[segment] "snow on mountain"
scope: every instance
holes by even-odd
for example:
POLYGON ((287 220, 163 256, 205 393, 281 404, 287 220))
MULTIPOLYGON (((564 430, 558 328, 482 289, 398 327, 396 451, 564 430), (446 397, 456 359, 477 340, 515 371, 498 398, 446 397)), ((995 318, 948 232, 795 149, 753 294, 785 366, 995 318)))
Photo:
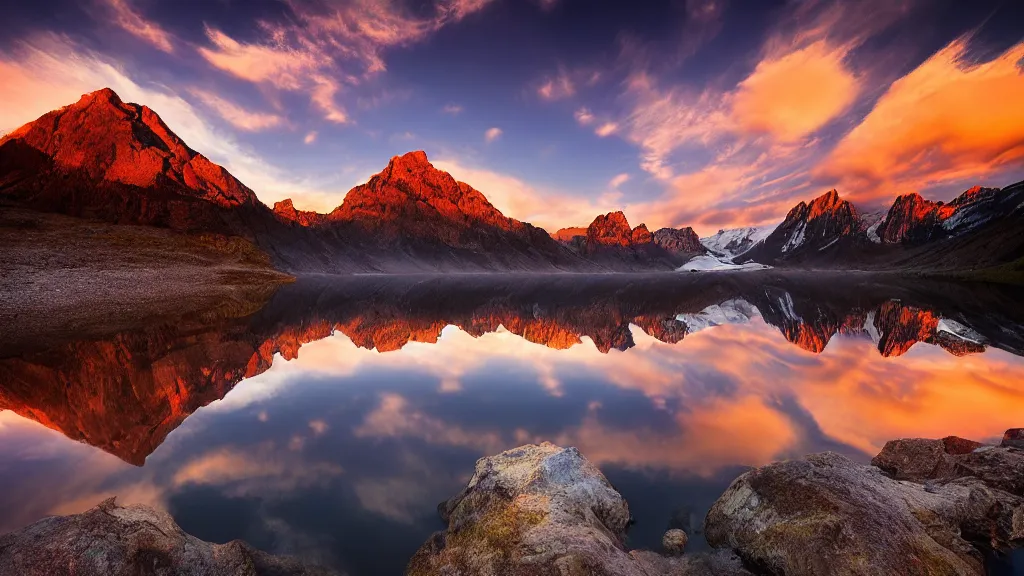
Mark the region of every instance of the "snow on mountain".
POLYGON ((768 269, 772 267, 766 265, 755 263, 750 263, 739 265, 724 261, 712 255, 704 255, 695 257, 676 270, 679 271, 702 272, 715 271, 754 270, 768 269))
POLYGON ((700 312, 693 314, 679 314, 676 319, 686 324, 688 335, 711 327, 732 324, 748 323, 752 319, 760 317, 760 313, 755 306, 742 299, 733 299, 706 308, 700 312))
POLYGON ((881 210, 865 214, 861 217, 863 224, 867 226, 865 233, 869 240, 874 243, 878 244, 882 243, 882 239, 878 234, 878 229, 884 224, 888 209, 881 210))
POLYGON ((715 235, 701 239, 701 243, 711 252, 716 255, 727 258, 732 258, 745 252, 758 243, 761 242, 771 234, 777 226, 777 225, 720 230, 715 235))
POLYGON ((946 332, 963 340, 976 344, 984 344, 984 338, 974 330, 954 320, 946 318, 940 318, 935 332, 946 332))

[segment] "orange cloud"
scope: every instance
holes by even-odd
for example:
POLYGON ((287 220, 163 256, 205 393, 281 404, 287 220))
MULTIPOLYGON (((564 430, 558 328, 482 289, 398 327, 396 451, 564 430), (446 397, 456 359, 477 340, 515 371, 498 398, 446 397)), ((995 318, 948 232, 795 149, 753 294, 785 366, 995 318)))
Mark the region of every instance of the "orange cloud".
POLYGON ((965 60, 969 38, 963 37, 949 44, 907 75, 892 84, 861 123, 845 136, 818 170, 820 178, 836 179, 857 199, 891 198, 895 188, 916 189, 935 184, 983 177, 1024 164, 1024 78, 1020 64, 1024 54, 1024 43, 1018 44, 991 61, 972 65, 965 60))
POLYGON ((173 53, 174 49, 170 35, 155 23, 147 20, 130 6, 128 0, 105 0, 114 13, 116 23, 122 28, 137 37, 149 43, 158 49, 168 53, 173 53))
POLYGON ((750 76, 740 83, 733 98, 732 117, 739 129, 754 132, 766 132, 783 141, 795 141, 813 133, 848 109, 855 100, 858 92, 857 80, 843 65, 847 50, 840 48, 831 48, 822 40, 786 54, 780 58, 762 60, 750 76))
POLYGON ((228 122, 237 128, 247 131, 259 131, 280 126, 284 123, 284 119, 280 116, 274 114, 250 112, 234 103, 224 99, 211 92, 198 89, 193 89, 189 92, 198 99, 206 106, 215 112, 228 122))

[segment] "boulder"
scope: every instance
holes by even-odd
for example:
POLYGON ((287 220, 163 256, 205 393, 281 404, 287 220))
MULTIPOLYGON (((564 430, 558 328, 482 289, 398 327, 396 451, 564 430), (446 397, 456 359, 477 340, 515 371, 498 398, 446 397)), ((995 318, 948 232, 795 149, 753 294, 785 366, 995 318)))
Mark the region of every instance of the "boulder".
POLYGON ((1024 428, 1008 429, 1002 438, 1001 447, 1024 449, 1024 428))
POLYGON ((705 521, 706 538, 713 546, 733 548, 741 557, 771 573, 793 575, 861 574, 984 574, 983 557, 991 552, 1024 546, 1024 452, 1012 448, 983 445, 954 436, 939 440, 909 439, 889 441, 872 462, 873 466, 864 466, 832 453, 812 455, 800 460, 775 463, 740 476, 713 506, 705 521))
POLYGON ((872 464, 898 480, 922 481, 940 478, 953 478, 957 456, 970 453, 982 445, 979 443, 951 436, 941 440, 923 439, 900 439, 887 442, 882 451, 872 459, 872 464))
POLYGON ((663 535, 662 542, 662 547, 666 553, 674 555, 681 555, 684 551, 689 538, 686 532, 680 529, 670 529, 663 535))
POLYGON ((409 563, 406 574, 410 576, 442 575, 565 576, 631 576, 707 574, 750 574, 743 570, 737 557, 728 553, 711 555, 706 558, 667 558, 651 552, 627 552, 623 543, 631 520, 627 503, 609 483, 600 471, 574 448, 561 448, 548 443, 520 447, 478 461, 472 478, 460 494, 439 506, 439 512, 449 527, 437 533, 420 548, 409 563))
POLYGON ((924 486, 890 479, 877 468, 858 464, 835 453, 822 453, 797 460, 775 463, 741 475, 714 504, 705 521, 705 534, 711 546, 731 548, 748 561, 773 574, 797 575, 865 575, 890 574, 913 575, 939 574, 983 576, 983 556, 958 534, 958 504, 967 500, 971 491, 961 486, 943 486, 926 491, 924 486))
POLYGON ((113 498, 82 514, 46 518, 15 532, 0 536, 0 576, 49 576, 71 574, 78 576, 197 575, 228 576, 326 576, 335 573, 325 569, 306 565, 295 559, 274 556, 257 550, 239 540, 223 544, 212 544, 186 534, 166 513, 141 505, 119 506, 113 498))

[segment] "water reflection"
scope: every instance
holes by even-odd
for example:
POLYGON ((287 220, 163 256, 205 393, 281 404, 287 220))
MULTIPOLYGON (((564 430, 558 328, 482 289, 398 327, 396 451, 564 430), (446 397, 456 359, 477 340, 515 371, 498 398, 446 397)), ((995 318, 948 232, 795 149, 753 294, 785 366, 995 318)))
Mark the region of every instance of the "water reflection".
POLYGON ((894 282, 869 276, 824 277, 763 274, 716 277, 503 277, 310 279, 282 289, 254 316, 141 327, 90 341, 22 349, 0 357, 0 434, 0 531, 16 528, 47 514, 81 511, 109 495, 167 508, 187 531, 214 542, 242 538, 272 552, 297 554, 360 574, 400 572, 404 562, 438 524, 433 507, 462 487, 477 457, 527 442, 545 440, 579 447, 625 495, 638 522, 630 537, 637 545, 653 545, 669 524, 695 531, 709 505, 743 468, 813 451, 835 450, 865 461, 889 438, 904 436, 993 438, 1019 422, 1024 410, 1024 311, 1017 291, 992 287, 894 282))

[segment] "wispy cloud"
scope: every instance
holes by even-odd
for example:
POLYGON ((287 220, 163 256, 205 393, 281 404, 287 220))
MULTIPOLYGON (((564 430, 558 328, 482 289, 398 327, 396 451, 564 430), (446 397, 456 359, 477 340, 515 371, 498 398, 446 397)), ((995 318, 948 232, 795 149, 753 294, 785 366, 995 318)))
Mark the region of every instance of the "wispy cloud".
POLYGON ((443 113, 451 115, 458 115, 463 111, 463 107, 461 105, 453 104, 448 104, 443 107, 442 110, 443 113))
POLYGON ((492 127, 485 131, 484 137, 486 142, 490 143, 495 141, 502 136, 503 132, 500 128, 496 127, 492 127))
POLYGON ((331 122, 342 123, 348 122, 348 115, 336 99, 345 84, 355 85, 387 69, 382 54, 388 48, 408 45, 422 40, 438 30, 484 8, 491 0, 440 0, 433 5, 433 14, 426 16, 414 15, 399 2, 391 0, 356 0, 342 4, 323 0, 290 0, 288 4, 295 17, 291 22, 280 24, 263 23, 266 41, 253 43, 239 42, 216 28, 206 31, 211 45, 199 48, 199 53, 212 65, 238 78, 284 90, 309 92, 312 104, 331 122))
POLYGON ((174 47, 171 41, 171 37, 161 26, 145 18, 131 6, 130 0, 102 0, 113 12, 115 23, 126 31, 150 44, 160 50, 169 53, 174 53, 174 47))
POLYGON ((592 112, 588 108, 584 107, 577 110, 574 114, 574 116, 577 122, 582 125, 585 126, 589 125, 595 121, 595 118, 592 112))
POLYGON ((310 145, 316 142, 318 135, 318 131, 311 131, 306 134, 303 140, 305 144, 310 145))
POLYGON ((575 94, 576 90, 574 83, 564 69, 560 69, 557 75, 545 79, 537 89, 537 93, 539 97, 545 100, 557 100, 569 97, 575 94))
POLYGON ((626 173, 622 173, 615 176, 609 182, 609 187, 613 189, 617 189, 623 184, 629 180, 630 176, 626 173))
POLYGON ((191 88, 188 92, 200 101, 205 106, 215 112, 222 118, 237 128, 247 131, 259 131, 281 126, 285 123, 284 118, 278 115, 269 113, 251 112, 234 103, 227 100, 209 91, 196 88, 191 88))

